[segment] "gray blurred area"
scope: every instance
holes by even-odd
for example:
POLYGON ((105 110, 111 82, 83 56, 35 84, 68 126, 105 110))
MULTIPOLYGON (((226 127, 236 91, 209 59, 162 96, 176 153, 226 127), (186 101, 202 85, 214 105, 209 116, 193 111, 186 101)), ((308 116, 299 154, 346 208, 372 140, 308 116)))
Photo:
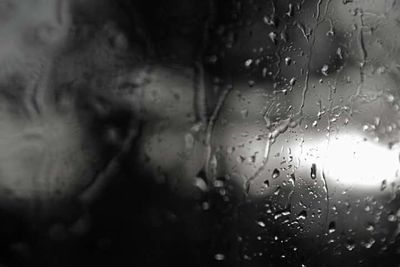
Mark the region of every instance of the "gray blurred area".
POLYGON ((0 0, 0 266, 296 266, 399 266, 400 262, 400 131, 399 64, 400 30, 400 3, 394 0, 176 0, 0 0))

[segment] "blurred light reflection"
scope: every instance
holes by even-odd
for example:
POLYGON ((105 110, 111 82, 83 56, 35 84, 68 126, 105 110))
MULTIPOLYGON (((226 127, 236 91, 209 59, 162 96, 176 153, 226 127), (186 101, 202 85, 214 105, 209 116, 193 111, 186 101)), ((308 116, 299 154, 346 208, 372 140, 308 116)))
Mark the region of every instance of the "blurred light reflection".
POLYGON ((339 183, 346 186, 353 186, 360 189, 367 189, 379 187, 385 179, 387 183, 395 182, 399 164, 399 156, 397 150, 391 150, 377 142, 368 140, 363 136, 357 133, 351 134, 343 134, 317 141, 308 141, 304 143, 302 149, 298 148, 295 152, 300 160, 304 160, 310 163, 315 163, 325 175, 329 183, 339 183), (317 153, 309 153, 314 149, 318 149, 317 153))

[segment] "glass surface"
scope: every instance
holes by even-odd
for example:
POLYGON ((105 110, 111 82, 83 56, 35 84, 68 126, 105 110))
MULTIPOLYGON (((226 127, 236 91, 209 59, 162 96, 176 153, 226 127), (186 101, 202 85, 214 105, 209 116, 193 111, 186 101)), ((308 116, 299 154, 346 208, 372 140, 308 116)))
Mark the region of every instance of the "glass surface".
POLYGON ((0 0, 0 266, 307 266, 400 266, 400 2, 395 0, 127 0, 0 0))

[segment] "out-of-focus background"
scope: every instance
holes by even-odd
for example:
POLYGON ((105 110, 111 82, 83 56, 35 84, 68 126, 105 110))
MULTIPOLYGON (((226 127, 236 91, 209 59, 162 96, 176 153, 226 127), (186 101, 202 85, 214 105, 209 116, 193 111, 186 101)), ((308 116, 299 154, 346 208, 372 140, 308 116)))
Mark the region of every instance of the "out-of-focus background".
POLYGON ((400 3, 394 0, 131 0, 0 0, 0 266, 339 266, 398 266, 400 262, 399 141, 400 105, 399 91, 400 3))

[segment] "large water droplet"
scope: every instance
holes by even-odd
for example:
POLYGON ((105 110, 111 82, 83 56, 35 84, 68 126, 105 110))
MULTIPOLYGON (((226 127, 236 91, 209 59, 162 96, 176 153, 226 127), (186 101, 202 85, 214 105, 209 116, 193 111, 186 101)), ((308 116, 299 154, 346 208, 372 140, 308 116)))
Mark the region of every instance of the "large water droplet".
POLYGON ((316 177, 316 171, 317 173, 316 165, 314 162, 311 167, 311 173, 310 174, 312 179, 315 179, 316 177))
POLYGON ((328 231, 330 234, 335 232, 336 230, 336 223, 333 221, 332 220, 329 224, 328 229, 328 231))
POLYGON ((272 174, 272 178, 275 179, 279 177, 280 175, 280 171, 278 169, 274 169, 272 174))

